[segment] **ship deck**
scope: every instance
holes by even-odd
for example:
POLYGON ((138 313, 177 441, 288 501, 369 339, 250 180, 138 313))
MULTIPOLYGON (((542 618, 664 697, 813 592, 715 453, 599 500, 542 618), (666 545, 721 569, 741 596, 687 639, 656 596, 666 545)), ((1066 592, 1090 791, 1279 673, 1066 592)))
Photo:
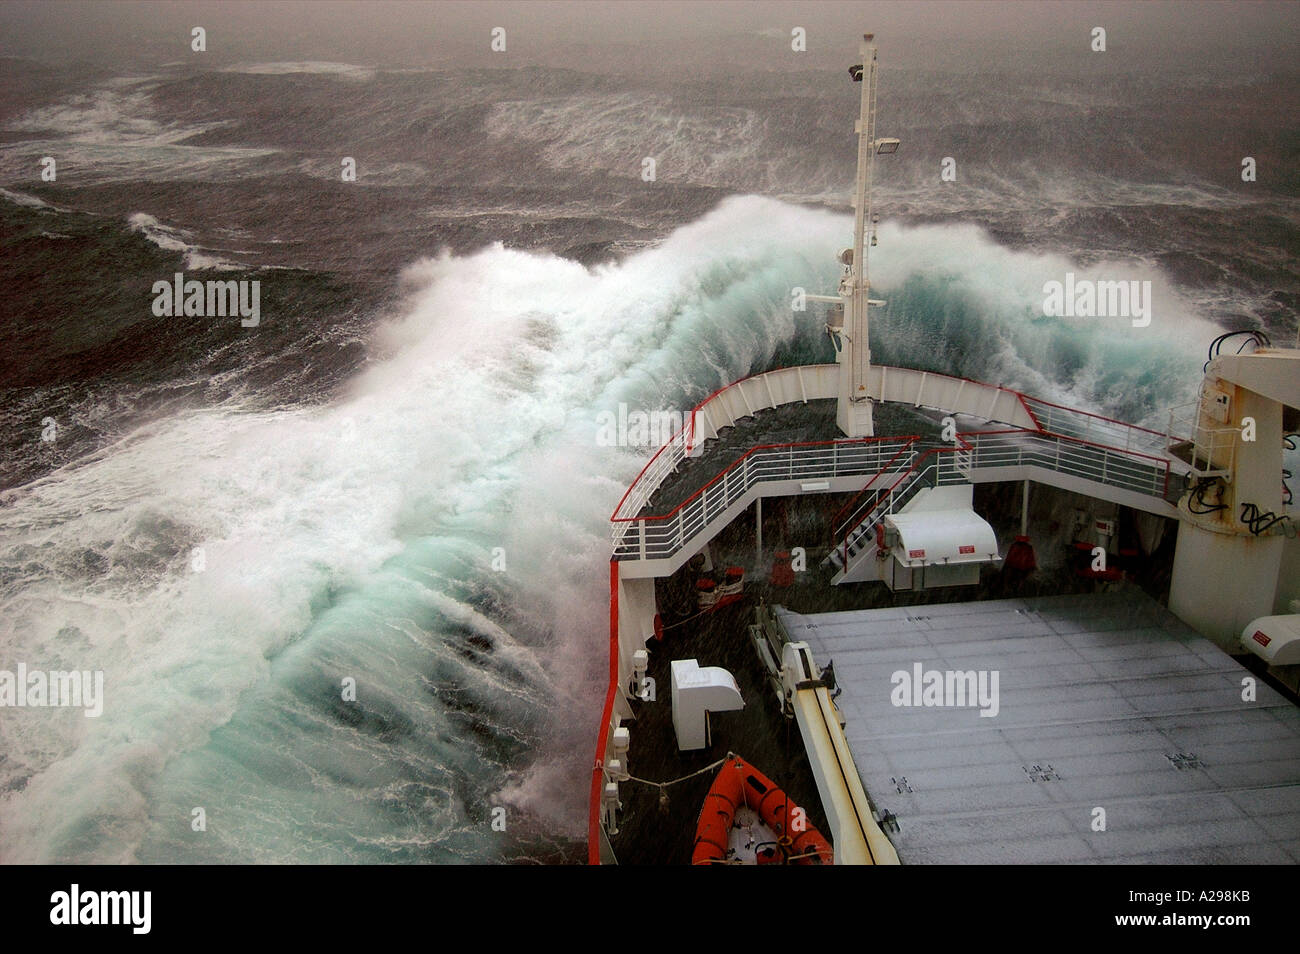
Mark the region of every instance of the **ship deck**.
POLYGON ((745 631, 753 617, 752 600, 746 599, 667 629, 662 642, 652 643, 648 675, 656 681, 656 701, 634 701, 635 718, 628 724, 634 737, 627 770, 639 781, 624 781, 620 787, 620 831, 610 841, 620 864, 690 865, 696 825, 702 804, 719 771, 711 766, 731 753, 740 755, 779 785, 795 803, 805 808, 810 825, 824 832, 827 827, 796 724, 782 715, 745 631), (721 666, 733 673, 745 701, 744 710, 711 714, 711 745, 702 750, 683 752, 676 747, 671 706, 671 660, 697 658, 701 666, 721 666), (662 791, 668 798, 661 801, 661 788, 647 783, 671 783, 662 791), (657 744, 643 744, 639 740, 657 740, 657 744))
POLYGON ((887 608, 802 615, 778 607, 777 613, 791 640, 807 640, 819 665, 834 661, 846 731, 860 775, 876 807, 897 815, 899 829, 890 836, 905 863, 1300 863, 1300 710, 1134 586, 1117 592, 887 608), (895 707, 893 673, 924 669, 999 672, 999 711, 995 717, 980 717, 978 707, 895 707), (1255 681, 1255 701, 1243 701, 1243 679, 1255 681))

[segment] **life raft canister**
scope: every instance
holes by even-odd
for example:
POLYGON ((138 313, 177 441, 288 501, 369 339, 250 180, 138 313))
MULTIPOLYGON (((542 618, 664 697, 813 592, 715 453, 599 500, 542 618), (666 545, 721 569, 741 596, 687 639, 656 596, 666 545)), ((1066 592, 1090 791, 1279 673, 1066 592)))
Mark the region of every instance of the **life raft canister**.
MULTIPOLYGON (((709 864, 726 860, 730 833, 737 808, 744 805, 756 811, 766 825, 776 833, 793 864, 820 865, 832 863, 833 853, 829 842, 807 820, 806 813, 767 777, 740 758, 733 756, 724 763, 704 800, 698 821, 692 859, 692 865, 709 864)), ((772 863, 774 857, 760 863, 772 863)))
POLYGON ((784 588, 793 585, 795 579, 790 552, 785 550, 776 552, 769 579, 770 586, 784 588))
POLYGON ((717 600, 717 583, 707 576, 698 580, 695 584, 698 606, 701 610, 713 608, 717 600))
POLYGON ((1009 548, 1004 561, 1004 569, 1009 569, 1028 572, 1037 569, 1036 556, 1029 537, 1025 535, 1017 535, 1009 548))

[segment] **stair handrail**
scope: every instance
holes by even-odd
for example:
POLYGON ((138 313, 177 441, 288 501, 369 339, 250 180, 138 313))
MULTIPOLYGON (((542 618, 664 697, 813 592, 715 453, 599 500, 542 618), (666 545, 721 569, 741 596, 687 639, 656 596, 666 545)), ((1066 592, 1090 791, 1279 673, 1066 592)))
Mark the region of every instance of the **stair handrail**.
POLYGON ((650 545, 656 557, 672 556, 711 521, 710 513, 723 511, 757 484, 774 479, 794 479, 795 455, 799 450, 832 448, 830 463, 822 465, 804 463, 798 477, 834 477, 849 469, 864 465, 842 458, 839 448, 863 449, 882 448, 876 458, 865 465, 879 469, 879 458, 898 444, 903 445, 892 454, 894 458, 919 438, 915 436, 900 437, 878 437, 757 445, 752 447, 666 514, 614 514, 610 521, 616 559, 637 542, 627 542, 633 536, 638 537, 641 558, 647 557, 647 529, 655 539, 650 545), (755 461, 766 462, 768 457, 780 458, 783 451, 788 468, 786 477, 776 478, 761 470, 755 461), (731 479, 739 472, 742 478, 738 481, 731 479), (703 510, 703 520, 696 511, 703 510))
POLYGON ((894 512, 894 507, 900 505, 897 498, 902 496, 924 472, 932 468, 936 470, 936 478, 940 465, 937 454, 956 454, 971 448, 960 434, 956 434, 957 442, 950 446, 932 448, 915 457, 910 468, 878 495, 872 507, 843 532, 841 540, 831 549, 842 549, 842 568, 847 567, 850 538, 870 519, 871 523, 863 529, 868 530, 886 514, 894 512), (927 465, 925 460, 935 456, 934 461, 927 465))
MULTIPOLYGON (((854 506, 871 487, 875 480, 891 469, 900 456, 906 453, 915 455, 915 443, 921 439, 917 436, 907 437, 907 443, 875 474, 869 479, 862 489, 855 496, 840 507, 831 518, 832 535, 840 524, 840 518, 849 508, 854 506)), ((912 462, 909 458, 909 467, 912 462)), ((858 508, 854 508, 855 513, 858 508)))

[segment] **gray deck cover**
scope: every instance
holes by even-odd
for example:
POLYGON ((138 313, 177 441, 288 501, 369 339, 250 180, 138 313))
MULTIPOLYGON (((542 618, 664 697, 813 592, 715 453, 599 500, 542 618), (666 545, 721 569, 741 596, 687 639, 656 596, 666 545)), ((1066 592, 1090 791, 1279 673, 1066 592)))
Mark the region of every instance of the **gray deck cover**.
POLYGON ((876 807, 896 813, 901 830, 891 835, 903 863, 1295 863, 1300 860, 1300 709, 1256 679, 1256 702, 1243 701, 1243 681, 1250 673, 1139 590, 1116 593, 990 601, 806 615, 777 610, 791 640, 807 640, 820 666, 833 659, 847 735, 863 781, 876 807), (895 671, 911 672, 918 661, 925 670, 998 671, 999 713, 981 718, 978 707, 901 707, 892 703, 895 671), (1105 809, 1105 831, 1095 831, 1095 808, 1105 809))

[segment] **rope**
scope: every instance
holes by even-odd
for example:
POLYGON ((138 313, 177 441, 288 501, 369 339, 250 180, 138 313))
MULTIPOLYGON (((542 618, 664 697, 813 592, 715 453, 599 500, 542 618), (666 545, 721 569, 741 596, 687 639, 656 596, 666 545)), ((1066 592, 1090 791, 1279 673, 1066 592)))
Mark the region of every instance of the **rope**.
MULTIPOLYGON (((711 606, 691 616, 674 623, 661 627, 661 632, 666 632, 671 629, 681 626, 713 611, 715 607, 711 606)), ((746 599, 750 598, 750 594, 744 592, 741 598, 746 599)))
MULTIPOLYGON (((666 798, 666 789, 670 786, 685 781, 716 769, 737 756, 730 751, 724 758, 682 777, 664 782, 655 782, 628 775, 624 780, 638 782, 660 789, 661 804, 666 798)), ((800 855, 787 855, 784 863, 820 856, 823 851, 815 849, 800 855)), ((744 864, 737 858, 723 858, 721 859, 708 859, 702 863, 711 864, 729 865, 744 864)), ((786 797, 785 814, 789 815, 789 793, 782 789, 782 794, 786 797)), ((789 758, 789 728, 787 724, 787 763, 789 758)))
POLYGON ((803 854, 795 855, 787 855, 786 858, 787 863, 814 857, 818 857, 823 854, 823 850, 814 849, 803 854))
POLYGON ((667 787, 679 783, 708 772, 721 766, 735 755, 730 752, 727 756, 713 763, 687 775, 665 782, 657 782, 643 779, 628 775, 625 780, 638 782, 660 789, 662 793, 667 787))
MULTIPOLYGON (((706 864, 713 865, 742 865, 746 863, 738 858, 723 858, 719 859, 705 859, 700 862, 694 862, 698 865, 706 864)), ((824 852, 817 850, 813 850, 803 854, 795 855, 789 855, 785 857, 785 863, 788 863, 805 859, 820 856, 824 852)))

